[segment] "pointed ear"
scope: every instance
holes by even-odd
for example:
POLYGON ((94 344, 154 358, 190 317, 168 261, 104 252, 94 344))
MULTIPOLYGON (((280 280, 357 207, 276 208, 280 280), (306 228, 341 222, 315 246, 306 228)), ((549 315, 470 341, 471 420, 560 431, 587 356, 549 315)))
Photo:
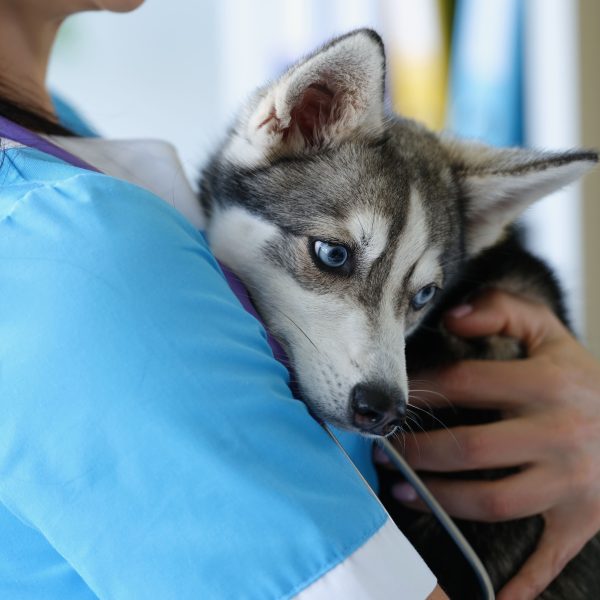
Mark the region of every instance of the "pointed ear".
POLYGON ((466 219, 466 247, 468 255, 473 255, 497 242, 502 236, 506 227, 517 219, 526 208, 537 200, 576 180, 597 163, 599 155, 594 151, 574 150, 563 152, 546 152, 516 148, 495 148, 481 144, 443 138, 442 142, 446 149, 462 190, 466 219))
POLYGON ((275 157, 303 153, 330 146, 356 135, 376 136, 383 126, 383 101, 385 70, 385 58, 381 38, 372 30, 362 29, 337 38, 307 58, 293 66, 275 83, 259 91, 242 115, 234 132, 226 154, 229 159, 247 166, 257 165, 275 157))

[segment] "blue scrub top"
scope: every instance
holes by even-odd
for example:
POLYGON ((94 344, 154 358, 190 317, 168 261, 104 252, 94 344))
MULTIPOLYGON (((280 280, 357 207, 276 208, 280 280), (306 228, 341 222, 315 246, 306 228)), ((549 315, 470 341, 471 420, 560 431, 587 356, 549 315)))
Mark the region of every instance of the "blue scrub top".
POLYGON ((107 176, 76 168, 37 150, 13 147, 1 154, 0 239, 0 598, 22 599, 117 598, 289 598, 363 546, 387 522, 387 516, 351 464, 288 389, 288 373, 273 357, 260 324, 244 311, 228 287, 201 234, 166 203, 141 188, 107 176))

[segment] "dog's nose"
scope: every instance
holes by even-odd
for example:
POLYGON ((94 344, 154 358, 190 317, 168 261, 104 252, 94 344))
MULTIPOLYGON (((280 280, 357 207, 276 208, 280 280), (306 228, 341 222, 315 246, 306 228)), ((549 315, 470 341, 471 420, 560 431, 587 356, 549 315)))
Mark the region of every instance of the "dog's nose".
POLYGON ((356 385, 352 390, 350 395, 353 423, 357 428, 364 432, 376 435, 387 435, 404 422, 406 415, 406 403, 403 392, 372 383, 362 383, 356 385))

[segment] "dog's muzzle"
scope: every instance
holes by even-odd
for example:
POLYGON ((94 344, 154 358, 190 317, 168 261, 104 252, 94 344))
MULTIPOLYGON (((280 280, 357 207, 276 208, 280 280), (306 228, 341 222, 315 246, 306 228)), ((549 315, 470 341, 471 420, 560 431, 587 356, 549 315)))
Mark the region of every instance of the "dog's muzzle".
POLYGON ((406 401, 403 392, 397 389, 373 383, 363 383, 355 385, 350 394, 350 404, 352 412, 352 422, 362 432, 374 435, 386 436, 393 432, 397 427, 402 425, 406 417, 406 401))

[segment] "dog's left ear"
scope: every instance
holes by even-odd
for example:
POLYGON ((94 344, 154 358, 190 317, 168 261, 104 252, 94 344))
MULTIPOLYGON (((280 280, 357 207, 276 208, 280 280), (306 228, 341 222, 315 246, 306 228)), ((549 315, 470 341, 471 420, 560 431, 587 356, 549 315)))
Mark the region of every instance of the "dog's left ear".
POLYGON ((517 219, 524 210, 534 202, 576 180, 598 162, 598 154, 592 151, 574 150, 563 152, 546 152, 517 148, 496 148, 476 143, 441 138, 449 154, 450 160, 462 192, 466 218, 466 251, 471 256, 496 243, 502 236, 506 227, 517 219))
POLYGON ((333 145, 358 134, 376 136, 381 130, 383 122, 383 102, 385 67, 383 44, 378 34, 371 30, 362 29, 337 38, 302 61, 294 65, 276 82, 260 90, 242 115, 236 127, 228 154, 230 159, 251 166, 276 157, 303 153, 333 145))

